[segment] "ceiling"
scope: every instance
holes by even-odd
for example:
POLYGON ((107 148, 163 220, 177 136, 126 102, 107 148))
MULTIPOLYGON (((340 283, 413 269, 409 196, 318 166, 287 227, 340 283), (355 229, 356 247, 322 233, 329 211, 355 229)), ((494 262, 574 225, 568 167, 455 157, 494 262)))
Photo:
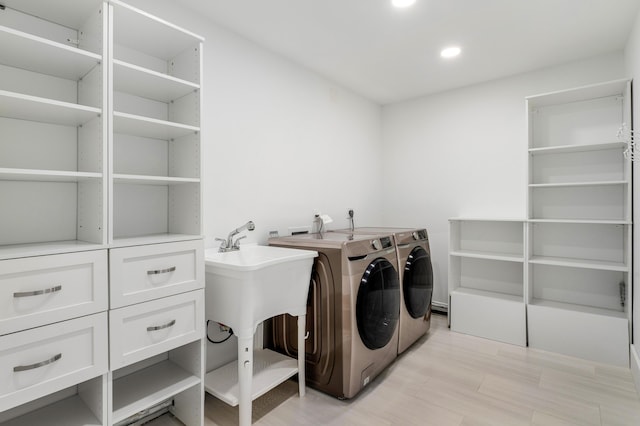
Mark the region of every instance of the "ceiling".
POLYGON ((296 62, 380 104, 385 104, 572 61, 623 49, 640 7, 640 0, 419 0, 411 7, 402 10, 392 7, 389 0, 176 0, 216 23, 296 62), (439 55, 440 49, 453 43, 463 48, 459 58, 444 60, 439 55))

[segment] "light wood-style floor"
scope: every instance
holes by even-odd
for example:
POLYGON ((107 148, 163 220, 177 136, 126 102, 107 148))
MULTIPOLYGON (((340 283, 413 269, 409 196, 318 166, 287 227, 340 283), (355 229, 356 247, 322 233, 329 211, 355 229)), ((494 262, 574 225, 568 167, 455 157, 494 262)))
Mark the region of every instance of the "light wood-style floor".
MULTIPOLYGON (((494 426, 509 425, 640 425, 640 401, 629 370, 595 363, 551 353, 505 344, 452 332, 448 329, 445 315, 434 315, 430 332, 403 354, 353 400, 341 401, 307 387, 307 397, 297 398, 297 384, 289 381, 254 402, 253 419, 255 425, 365 425, 489 425, 494 426)), ((205 425, 238 425, 237 408, 231 408, 207 394, 206 400, 205 425)))

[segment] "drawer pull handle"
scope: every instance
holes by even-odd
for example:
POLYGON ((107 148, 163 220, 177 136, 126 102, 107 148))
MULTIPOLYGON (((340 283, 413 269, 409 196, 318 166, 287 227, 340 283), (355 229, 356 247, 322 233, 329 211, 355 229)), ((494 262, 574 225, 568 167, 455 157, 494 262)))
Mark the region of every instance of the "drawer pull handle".
POLYGON ((148 276, 149 275, 152 275, 163 274, 175 271, 176 269, 176 267, 174 265, 173 267, 165 268, 167 269, 151 270, 147 271, 148 276))
POLYGON ((36 369, 47 365, 57 361, 61 359, 62 355, 63 354, 59 353, 51 358, 34 364, 14 367, 13 370, 15 372, 19 372, 36 369))
POLYGON ((15 298, 28 297, 41 295, 46 294, 53 293, 61 291, 62 287, 61 285, 58 285, 53 287, 45 289, 33 291, 23 292, 17 292, 13 293, 13 297, 15 298))
POLYGON ((147 327, 147 330, 148 332, 161 330, 164 329, 171 327, 176 324, 176 320, 172 320, 167 323, 159 326, 153 326, 147 327))

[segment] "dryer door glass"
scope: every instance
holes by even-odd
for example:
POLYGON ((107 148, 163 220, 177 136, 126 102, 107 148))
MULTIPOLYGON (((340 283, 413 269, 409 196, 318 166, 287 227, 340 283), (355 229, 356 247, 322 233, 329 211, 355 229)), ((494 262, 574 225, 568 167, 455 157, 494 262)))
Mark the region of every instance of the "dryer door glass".
POLYGON ((418 246, 413 249, 408 257, 404 268, 403 289, 403 294, 406 308, 411 317, 416 318, 424 316, 428 311, 431 302, 433 287, 433 275, 432 266, 429 255, 426 250, 418 246))
POLYGON ((358 331, 363 342, 369 349, 380 349, 389 343, 393 336, 398 322, 400 303, 400 290, 397 272, 391 263, 383 258, 378 258, 369 264, 361 279, 357 294, 356 309, 356 315, 358 331))

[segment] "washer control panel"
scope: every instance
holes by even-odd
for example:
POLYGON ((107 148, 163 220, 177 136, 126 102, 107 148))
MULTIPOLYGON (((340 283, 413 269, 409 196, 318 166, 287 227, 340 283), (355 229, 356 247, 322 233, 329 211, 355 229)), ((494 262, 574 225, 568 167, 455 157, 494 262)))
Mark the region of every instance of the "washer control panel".
POLYGON ((424 240, 428 239, 427 232, 425 229, 419 229, 421 230, 414 231, 412 235, 414 240, 424 240))

